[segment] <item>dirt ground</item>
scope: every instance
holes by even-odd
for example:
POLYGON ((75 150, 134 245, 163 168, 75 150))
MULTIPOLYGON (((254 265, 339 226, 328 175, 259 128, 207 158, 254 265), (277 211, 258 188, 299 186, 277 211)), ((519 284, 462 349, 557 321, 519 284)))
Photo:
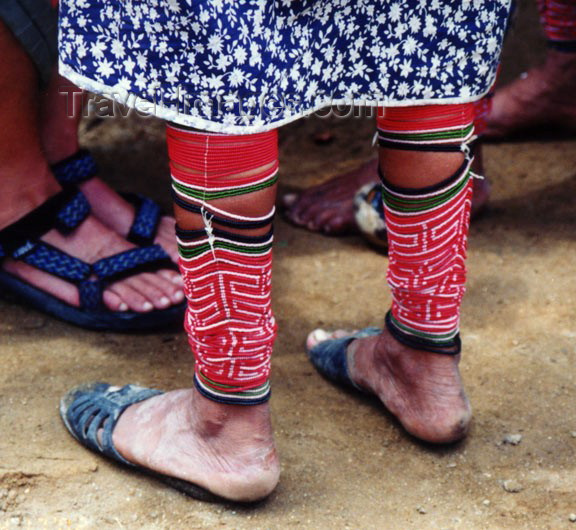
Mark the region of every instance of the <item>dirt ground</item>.
MULTIPOLYGON (((153 481, 118 468, 82 448, 66 433, 57 413, 58 398, 71 386, 87 381, 135 382, 168 390, 191 385, 192 362, 183 333, 131 336, 81 331, 7 300, 0 303, 0 528, 318 528, 527 528, 576 528, 569 515, 576 512, 576 284, 573 266, 576 250, 576 140, 492 145, 485 149, 486 172, 494 185, 489 210, 470 229, 469 285, 463 308, 463 375, 475 412, 472 431, 466 441, 452 448, 431 448, 409 438, 375 401, 337 389, 317 375, 304 354, 305 333, 319 326, 361 327, 380 324, 390 299, 384 280, 386 258, 367 247, 360 237, 328 238, 298 230, 277 219, 274 292, 280 331, 273 361, 273 418, 283 467, 280 487, 267 501, 251 509, 193 501, 153 481), (510 434, 522 435, 518 445, 503 442, 510 434)), ((161 122, 134 118, 84 122, 83 142, 93 150, 108 180, 119 188, 144 191, 169 206, 167 165, 161 122)), ((352 167, 370 155, 371 121, 307 119, 283 129, 281 139, 283 189, 303 188, 352 167), (335 137, 330 145, 316 145, 311 136, 328 128, 335 137)), ((522 7, 517 28, 506 48, 504 80, 512 78, 543 55, 533 10, 522 7)))

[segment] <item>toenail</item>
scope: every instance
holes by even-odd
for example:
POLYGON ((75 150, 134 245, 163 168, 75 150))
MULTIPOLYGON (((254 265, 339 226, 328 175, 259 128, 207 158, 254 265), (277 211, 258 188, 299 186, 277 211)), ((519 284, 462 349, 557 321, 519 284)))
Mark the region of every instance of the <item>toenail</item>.
POLYGON ((298 197, 297 194, 292 193, 288 193, 283 196, 282 201, 284 205, 289 207, 290 206, 296 201, 298 197))
POLYGON ((182 278, 180 275, 176 275, 178 276, 173 277, 171 281, 175 284, 181 286, 183 286, 184 283, 182 278))
POLYGON ((149 311, 153 309, 153 305, 150 302, 146 301, 142 306, 142 310, 145 311, 149 311))
POLYGON ((183 301, 185 297, 183 291, 177 291, 173 296, 173 300, 178 303, 183 301))
POLYGON ((118 310, 121 311, 127 311, 128 309, 128 305, 125 303, 123 302, 119 305, 118 310))
POLYGON ((169 298, 165 296, 163 296, 159 301, 160 305, 165 307, 166 306, 170 305, 170 303, 171 303, 169 298))

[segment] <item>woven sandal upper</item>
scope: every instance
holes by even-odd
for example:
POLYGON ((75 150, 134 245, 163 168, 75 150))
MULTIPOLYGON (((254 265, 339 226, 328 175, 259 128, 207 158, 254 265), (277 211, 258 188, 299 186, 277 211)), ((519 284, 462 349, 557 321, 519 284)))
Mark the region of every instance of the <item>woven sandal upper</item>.
MULTIPOLYGON (((163 214, 162 210, 156 202, 139 194, 126 193, 121 195, 135 207, 135 216, 126 239, 135 244, 142 246, 153 244, 160 220, 163 214)), ((89 151, 81 149, 71 156, 53 165, 51 169, 58 182, 64 187, 76 186, 92 178, 98 174, 98 166, 89 151)))
POLYGON ((84 387, 80 387, 71 392, 71 401, 62 413, 65 417, 66 424, 73 434, 81 443, 94 451, 131 466, 133 465, 118 453, 113 442, 113 431, 121 415, 129 406, 163 393, 158 390, 141 387, 134 385, 127 385, 119 389, 104 383, 99 383, 84 387), (100 439, 97 435, 101 429, 100 439))
POLYGON ((141 272, 154 271, 160 268, 174 268, 174 264, 162 248, 158 245, 134 248, 99 260, 91 264, 73 256, 39 239, 45 233, 54 228, 64 234, 68 234, 75 230, 86 218, 90 212, 90 205, 82 193, 76 189, 67 188, 15 223, 0 231, 0 258, 12 257, 76 285, 79 291, 80 308, 93 309, 102 307, 102 295, 107 286, 117 281, 141 272))

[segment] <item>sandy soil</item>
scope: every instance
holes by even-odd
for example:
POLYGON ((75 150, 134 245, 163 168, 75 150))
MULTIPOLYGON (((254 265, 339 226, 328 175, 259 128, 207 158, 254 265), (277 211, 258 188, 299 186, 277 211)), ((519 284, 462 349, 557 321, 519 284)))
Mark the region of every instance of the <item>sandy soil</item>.
MULTIPOLYGON (((0 303, 0 528, 361 528, 576 528, 569 518, 576 509, 576 386, 574 365, 576 358, 576 285, 572 269, 576 252, 574 196, 576 192, 576 141, 492 145, 485 149, 486 169, 494 185, 489 211, 471 227, 469 281, 463 314, 463 374, 475 412, 473 428, 466 442, 454 447, 432 449, 409 438, 376 402, 337 389, 318 376, 306 359, 303 346, 307 331, 319 326, 357 327, 380 324, 390 299, 384 280, 386 259, 367 247, 360 238, 331 239, 298 230, 278 219, 274 290, 280 333, 273 362, 273 419, 284 470, 279 487, 269 500, 251 509, 199 503, 143 477, 126 472, 81 448, 66 432, 57 414, 58 396, 77 383, 94 380, 133 382, 168 389, 190 385, 192 362, 183 333, 131 336, 80 331, 7 300, 0 303), (522 435, 518 445, 503 442, 510 433, 522 435)), ((101 163, 103 173, 119 188, 145 191, 169 206, 166 154, 159 121, 133 119, 85 122, 83 139, 101 163)), ((282 179, 284 187, 302 188, 350 168, 370 154, 371 123, 366 120, 334 121, 303 120, 282 130, 282 179), (312 135, 329 127, 335 140, 329 145, 315 145, 312 135)), ((539 57, 541 42, 531 33, 518 32, 508 44, 504 77, 509 79, 539 57)), ((521 13, 520 28, 534 23, 534 13, 521 13)))

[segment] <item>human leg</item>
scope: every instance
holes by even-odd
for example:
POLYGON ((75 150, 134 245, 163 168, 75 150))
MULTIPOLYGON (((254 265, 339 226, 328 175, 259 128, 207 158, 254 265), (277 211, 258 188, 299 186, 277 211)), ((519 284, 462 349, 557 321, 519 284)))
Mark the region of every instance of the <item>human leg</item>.
POLYGON ((486 138, 500 139, 517 134, 529 134, 537 132, 541 134, 562 132, 573 134, 576 130, 576 103, 574 99, 576 88, 576 4, 571 0, 539 0, 540 20, 547 39, 548 47, 544 64, 534 67, 514 81, 495 92, 492 109, 488 117, 486 138))
MULTIPOLYGON (((43 150, 50 165, 54 166, 72 158, 79 150, 78 128, 85 98, 84 92, 62 77, 55 70, 46 90, 42 95, 40 110, 40 132, 43 150)), ((136 210, 135 205, 123 197, 96 175, 80 182, 79 186, 90 202, 96 217, 105 225, 124 237, 128 236, 135 217, 136 210)), ((153 242, 160 245, 170 255, 175 263, 178 259, 174 233, 175 221, 173 217, 163 214, 158 222, 153 242)), ((166 278, 181 286, 180 276, 172 271, 164 271, 166 278)))
MULTIPOLYGON (((386 318, 386 327, 381 334, 355 340, 348 344, 345 364, 353 383, 375 394, 411 434, 424 440, 437 443, 453 442, 463 437, 467 431, 470 419, 470 407, 462 386, 458 368, 460 358, 459 325, 459 307, 464 292, 466 245, 472 187, 470 172, 472 156, 467 145, 472 133, 472 105, 453 105, 390 109, 379 122, 381 154, 380 170, 383 176, 386 219, 388 230, 390 262, 387 279, 392 290, 393 305, 386 318)), ((321 343, 310 351, 313 362, 322 356, 323 347, 321 343)))
MULTIPOLYGON (((366 195, 371 193, 380 183, 378 176, 378 159, 374 158, 346 173, 329 179, 321 184, 311 187, 299 193, 291 192, 281 197, 284 214, 293 224, 328 235, 341 235, 358 232, 368 236, 370 240, 378 246, 386 246, 385 229, 379 234, 373 233, 374 227, 383 225, 383 212, 380 206, 374 207, 369 204, 358 213, 358 205, 366 202, 366 195), (364 198, 355 196, 361 191, 364 198)), ((490 193, 490 186, 487 179, 476 179, 473 183, 472 218, 481 213, 487 203, 490 193)), ((475 124, 476 134, 482 135, 486 126, 485 121, 490 105, 491 97, 487 97, 475 104, 475 124)), ((481 146, 478 146, 474 160, 473 170, 479 175, 483 174, 481 146)))
MULTIPOLYGON (((60 187, 53 177, 43 153, 38 132, 38 78, 34 65, 12 33, 4 24, 0 22, 0 47, 2 51, 0 69, 0 114, 11 127, 5 127, 0 134, 0 158, 3 196, 0 217, 0 229, 7 227, 33 210, 60 191, 60 187)), ((156 308, 161 309, 182 301, 183 297, 176 286, 157 274, 143 273, 108 286, 103 295, 103 302, 110 310, 146 312, 156 308)), ((55 230, 47 232, 42 240, 86 262, 92 263, 97 260, 133 248, 130 244, 102 225, 92 216, 88 216, 77 230, 65 236, 55 230)), ((2 270, 74 306, 79 304, 79 294, 75 286, 52 275, 11 257, 3 257, 2 270)))
POLYGON ((278 160, 276 132, 244 136, 200 134, 169 126, 168 133, 182 273, 188 301, 186 328, 195 358, 195 388, 165 394, 131 406, 122 414, 113 434, 114 444, 121 455, 130 461, 162 473, 195 483, 220 496, 234 500, 253 501, 268 495, 278 482, 279 466, 273 439, 268 405, 270 358, 276 327, 270 306, 272 225, 278 160))

